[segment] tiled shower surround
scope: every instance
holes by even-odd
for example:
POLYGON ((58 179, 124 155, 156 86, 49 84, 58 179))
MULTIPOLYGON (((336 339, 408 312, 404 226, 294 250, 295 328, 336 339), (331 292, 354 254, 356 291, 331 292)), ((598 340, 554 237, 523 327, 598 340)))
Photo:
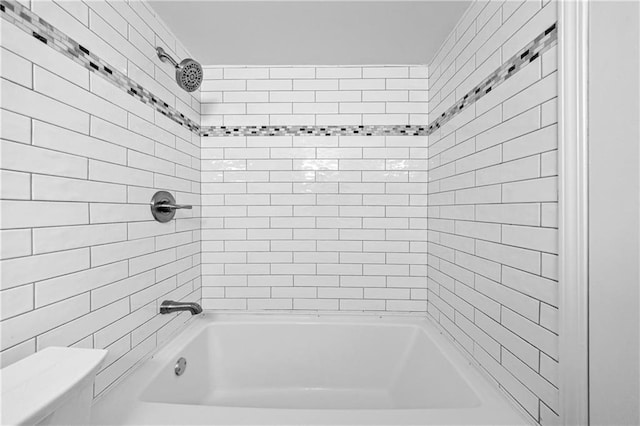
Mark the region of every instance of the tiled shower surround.
POLYGON ((280 136, 276 137, 243 137, 203 138, 202 183, 203 217, 203 307, 213 309, 275 309, 385 311, 426 311, 426 136, 280 136))
POLYGON ((277 309, 347 311, 405 311, 426 312, 426 135, 418 136, 374 136, 381 124, 399 130, 412 121, 427 122, 427 67, 391 66, 366 66, 362 67, 299 67, 205 68, 205 79, 202 86, 202 125, 238 126, 243 125, 267 126, 275 132, 282 125, 303 124, 319 130, 325 126, 356 130, 356 134, 335 136, 303 135, 208 137, 202 139, 203 253, 203 307, 213 309, 277 309))
POLYGON ((158 303, 167 298, 201 301, 205 308, 221 310, 394 313, 428 316, 536 422, 550 424, 558 420, 557 219, 556 4, 547 0, 473 2, 429 66, 207 67, 201 91, 188 94, 177 87, 170 67, 156 59, 157 44, 179 59, 190 56, 145 2, 20 2, 37 28, 2 21, 2 366, 52 344, 110 349, 109 358, 96 383, 95 394, 101 393, 189 319, 185 315, 158 316, 158 303), (177 220, 165 225, 153 222, 147 205, 155 189, 170 189, 180 203, 194 204, 194 211, 179 212, 177 220), (55 40, 63 40, 72 50, 55 48, 55 40))
MULTIPOLYGON (((556 48, 552 47, 429 136, 428 207, 428 315, 508 393, 534 421, 552 424, 558 419, 558 387, 557 190, 557 95, 556 48)), ((557 21, 556 3, 526 2, 477 2, 472 5, 429 66, 430 119, 438 117, 466 92, 557 21)))
MULTIPOLYGON (((189 315, 157 315, 159 299, 200 300, 200 137, 104 79, 103 74, 82 65, 26 31, 2 19, 2 49, 1 148, 2 186, 1 358, 3 366, 51 345, 109 348, 109 356, 95 382, 96 396, 189 319, 189 315), (149 209, 150 198, 158 188, 173 192, 178 202, 194 205, 194 210, 179 211, 176 220, 164 225, 152 220, 149 209)), ((66 2, 38 1, 26 4, 36 14, 108 64, 110 68, 128 76, 192 119, 199 120, 199 96, 181 91, 173 79, 173 71, 155 57, 156 44, 180 58, 188 54, 143 2, 66 2)))

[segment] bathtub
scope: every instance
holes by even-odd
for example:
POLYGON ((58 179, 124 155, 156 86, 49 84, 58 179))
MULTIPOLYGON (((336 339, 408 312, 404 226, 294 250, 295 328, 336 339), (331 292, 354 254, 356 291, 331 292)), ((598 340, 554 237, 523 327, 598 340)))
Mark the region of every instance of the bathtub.
POLYGON ((94 424, 133 424, 288 425, 345 424, 360 425, 527 424, 523 417, 433 327, 428 320, 402 317, 267 315, 203 314, 194 320, 178 335, 94 403, 92 418, 94 424), (186 367, 179 377, 174 371, 178 358, 186 359, 186 367))

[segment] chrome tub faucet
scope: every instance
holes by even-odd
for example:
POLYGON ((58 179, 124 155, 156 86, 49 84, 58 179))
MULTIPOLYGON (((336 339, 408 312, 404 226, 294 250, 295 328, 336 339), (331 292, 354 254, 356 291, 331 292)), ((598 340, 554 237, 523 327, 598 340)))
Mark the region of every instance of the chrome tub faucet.
POLYGON ((202 313, 202 307, 198 303, 192 302, 179 302, 168 300, 162 302, 160 309, 160 314, 168 314, 173 312, 186 311, 190 311, 192 315, 196 315, 202 313))

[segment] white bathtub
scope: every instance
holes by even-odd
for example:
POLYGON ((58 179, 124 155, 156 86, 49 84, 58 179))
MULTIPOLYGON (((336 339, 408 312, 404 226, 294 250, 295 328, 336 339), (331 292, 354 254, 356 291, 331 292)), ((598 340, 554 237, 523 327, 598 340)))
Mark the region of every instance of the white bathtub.
POLYGON ((425 320, 416 319, 343 316, 206 315, 196 319, 180 334, 94 404, 92 420, 94 424, 210 424, 214 425, 247 424, 257 425, 346 424, 428 425, 435 424, 527 424, 524 420, 488 382, 425 320), (187 368, 180 377, 173 372, 179 357, 187 359, 187 368))

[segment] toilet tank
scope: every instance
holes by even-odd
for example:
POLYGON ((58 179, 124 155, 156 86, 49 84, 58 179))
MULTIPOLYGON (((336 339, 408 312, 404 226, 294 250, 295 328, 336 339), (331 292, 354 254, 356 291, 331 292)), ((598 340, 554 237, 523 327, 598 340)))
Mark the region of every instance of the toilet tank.
POLYGON ((49 347, 0 370, 0 425, 46 425, 50 424, 69 425, 85 425, 89 423, 94 379, 107 354, 107 350, 49 347))

